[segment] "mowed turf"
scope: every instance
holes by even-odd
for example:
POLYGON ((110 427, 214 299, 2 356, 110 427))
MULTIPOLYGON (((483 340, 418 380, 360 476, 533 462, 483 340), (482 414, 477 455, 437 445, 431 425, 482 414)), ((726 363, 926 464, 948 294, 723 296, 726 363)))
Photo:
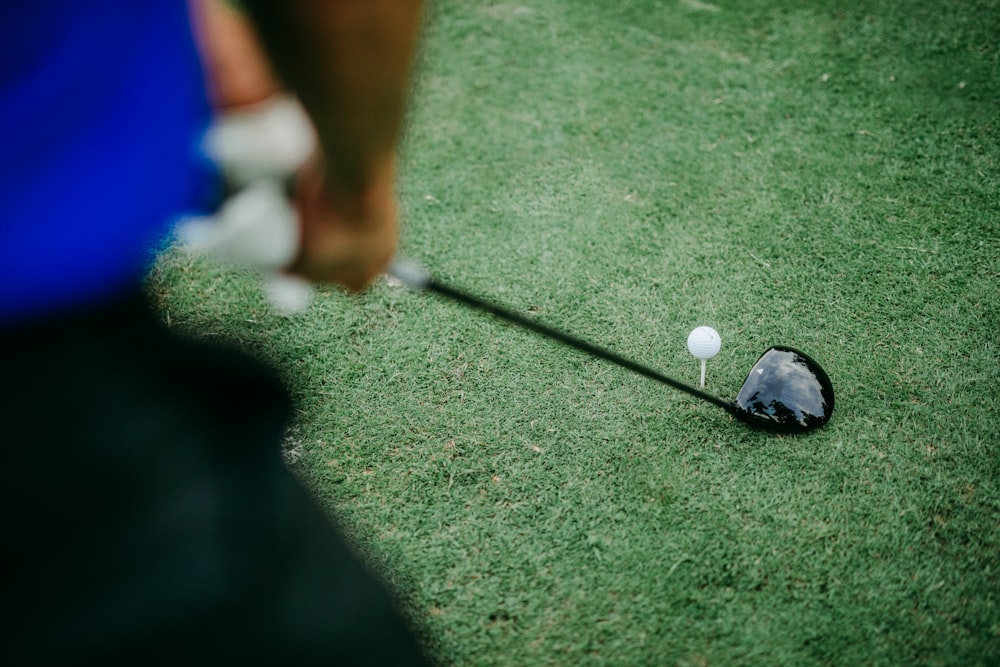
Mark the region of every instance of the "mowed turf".
POLYGON ((359 298, 324 289, 308 314, 286 319, 270 314, 253 274, 169 253, 150 282, 169 321, 182 330, 233 340, 271 361, 290 382, 299 410, 285 445, 288 461, 355 539, 359 552, 397 588, 403 606, 442 663, 466 665, 974 665, 1000 662, 1000 460, 998 332, 1000 325, 1000 2, 958 2, 696 2, 532 0, 508 4, 445 0, 431 4, 402 158, 403 250, 446 279, 694 384, 700 369, 684 345, 691 328, 706 323, 721 332, 723 351, 708 364, 708 390, 731 399, 759 353, 775 342, 799 347, 824 364, 837 390, 837 411, 827 428, 806 436, 782 437, 750 430, 710 405, 448 303, 382 282, 359 298))

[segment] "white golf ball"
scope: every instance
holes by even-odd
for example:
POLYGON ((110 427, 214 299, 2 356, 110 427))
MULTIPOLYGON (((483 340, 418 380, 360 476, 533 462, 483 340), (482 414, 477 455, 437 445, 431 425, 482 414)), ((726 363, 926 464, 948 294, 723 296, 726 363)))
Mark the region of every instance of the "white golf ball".
POLYGON ((691 331, 687 340, 687 345, 690 352, 693 356, 699 359, 708 359, 717 355, 721 347, 721 339, 719 335, 713 328, 706 326, 700 326, 691 331))

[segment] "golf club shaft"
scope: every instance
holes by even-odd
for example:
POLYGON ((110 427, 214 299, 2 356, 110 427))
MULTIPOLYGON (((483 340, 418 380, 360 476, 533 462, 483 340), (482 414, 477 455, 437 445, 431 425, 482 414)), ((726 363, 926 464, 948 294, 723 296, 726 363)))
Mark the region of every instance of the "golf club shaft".
POLYGON ((390 271, 393 276, 412 287, 429 291, 451 300, 482 311, 523 328, 527 329, 596 357, 607 361, 716 405, 732 413, 734 409, 734 404, 667 376, 657 371, 603 348, 538 322, 530 318, 446 284, 431 276, 421 269, 407 263, 396 262, 390 271))

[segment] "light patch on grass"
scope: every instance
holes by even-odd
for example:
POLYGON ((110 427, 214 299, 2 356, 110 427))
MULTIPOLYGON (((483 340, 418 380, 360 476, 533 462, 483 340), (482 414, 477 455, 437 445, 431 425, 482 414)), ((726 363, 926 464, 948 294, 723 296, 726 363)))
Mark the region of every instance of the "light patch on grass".
POLYGON ((703 2, 699 0, 681 0, 681 4, 686 7, 699 11, 712 12, 720 12, 722 8, 714 4, 703 2))

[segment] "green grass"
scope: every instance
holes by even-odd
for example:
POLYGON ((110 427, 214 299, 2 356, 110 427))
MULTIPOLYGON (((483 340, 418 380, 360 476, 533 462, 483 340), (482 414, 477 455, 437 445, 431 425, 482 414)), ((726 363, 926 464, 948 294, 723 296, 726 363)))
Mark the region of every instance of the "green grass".
POLYGON ((281 368, 298 400, 299 413, 285 444, 292 466, 355 537, 359 550, 397 586, 407 610, 442 663, 465 665, 1000 664, 1000 460, 998 330, 1000 319, 1000 2, 950 2, 696 2, 532 0, 509 4, 443 0, 432 4, 403 154, 400 189, 405 216, 404 250, 445 278, 694 383, 699 369, 683 344, 691 327, 712 324, 723 336, 723 352, 709 364, 709 390, 730 398, 759 353, 773 342, 799 346, 823 363, 837 387, 837 411, 827 428, 802 438, 749 431, 715 408, 463 309, 381 283, 359 299, 325 289, 307 315, 291 320, 269 314, 252 275, 169 253, 152 278, 167 318, 181 329, 233 339, 281 368))

